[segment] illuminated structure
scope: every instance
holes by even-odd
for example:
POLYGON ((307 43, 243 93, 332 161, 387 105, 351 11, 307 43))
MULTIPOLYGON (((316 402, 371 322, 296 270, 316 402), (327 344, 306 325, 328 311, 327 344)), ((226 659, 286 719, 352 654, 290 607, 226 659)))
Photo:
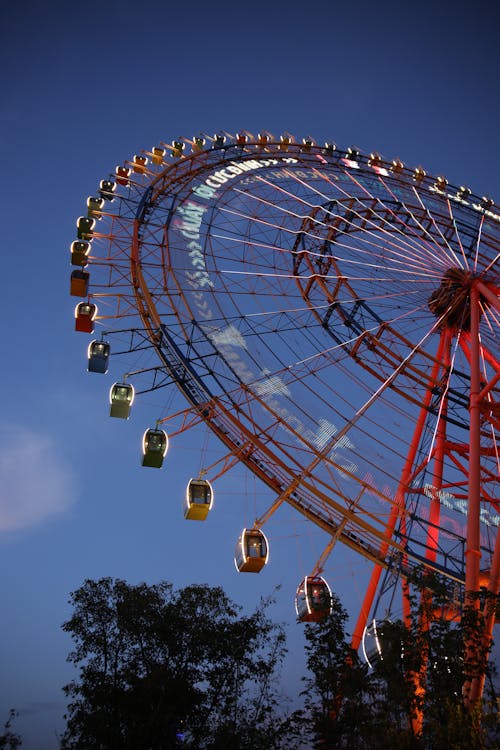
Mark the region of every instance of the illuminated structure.
MULTIPOLYGON (((499 380, 499 283, 500 211, 491 200, 401 163, 312 140, 243 132, 174 140, 134 156, 100 184, 97 196, 88 203, 88 215, 77 220, 78 247, 72 246, 72 262, 89 270, 88 303, 100 305, 95 322, 111 337, 113 329, 130 331, 129 352, 151 347, 151 367, 127 375, 141 382, 142 392, 175 382, 188 403, 182 430, 203 421, 227 448, 228 466, 241 461, 275 493, 276 501, 256 522, 257 530, 284 501, 326 532, 329 541, 340 541, 373 562, 374 569, 353 639, 357 647, 389 578, 404 579, 415 567, 424 565, 448 582, 457 618, 466 594, 483 586, 496 596, 500 585, 499 380)), ((485 639, 493 633, 494 609, 488 609, 485 639)), ((482 691, 478 683, 471 687, 470 701, 482 691)))

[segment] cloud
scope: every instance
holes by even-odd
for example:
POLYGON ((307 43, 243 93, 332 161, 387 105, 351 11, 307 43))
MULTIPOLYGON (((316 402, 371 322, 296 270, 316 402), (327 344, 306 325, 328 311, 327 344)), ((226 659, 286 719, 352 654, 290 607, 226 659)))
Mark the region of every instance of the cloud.
POLYGON ((76 501, 75 478, 71 470, 60 455, 54 440, 46 434, 37 433, 20 426, 0 424, 0 532, 26 528, 39 524, 48 518, 66 511, 76 501))

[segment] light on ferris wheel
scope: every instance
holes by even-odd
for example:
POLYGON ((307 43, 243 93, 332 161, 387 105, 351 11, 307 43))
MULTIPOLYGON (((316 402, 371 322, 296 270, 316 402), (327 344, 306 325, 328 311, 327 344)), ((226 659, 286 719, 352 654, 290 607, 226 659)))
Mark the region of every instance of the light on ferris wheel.
POLYGON ((105 179, 100 181, 99 189, 99 193, 101 197, 110 202, 114 201, 114 193, 116 190, 116 182, 109 180, 105 179))
POLYGON ((421 167, 417 167, 414 171, 413 179, 417 182, 421 182, 425 179, 426 175, 426 171, 421 167))
POLYGON ((88 371, 104 374, 107 372, 110 353, 110 345, 108 342, 95 340, 89 343, 87 352, 88 360, 88 371))
POLYGON ((359 165, 358 160, 360 152, 356 147, 352 146, 347 148, 346 153, 346 157, 342 158, 342 162, 349 168, 359 169, 359 165))
POLYGON ((206 142, 205 138, 200 135, 198 136, 193 137, 193 141, 192 150, 195 152, 197 152, 202 151, 206 142))
POLYGON ((481 207, 485 209, 485 210, 489 210, 494 204, 494 203, 493 199, 488 196, 483 196, 480 203, 481 207))
POLYGON ((447 179, 442 176, 438 176, 434 185, 435 189, 440 192, 444 192, 445 191, 448 184, 448 183, 447 179))
POLYGON ((399 159, 393 159, 391 165, 391 171, 396 174, 401 173, 404 171, 404 163, 399 159))
POLYGON ((77 235, 78 239, 86 240, 91 238, 96 221, 95 218, 80 216, 77 221, 77 235))
POLYGON ((91 246, 89 241, 73 241, 71 245, 71 265, 77 265, 83 267, 87 265, 88 261, 88 256, 91 246))
POLYGON ((134 155, 133 162, 133 171, 141 174, 145 173, 148 162, 148 158, 143 155, 134 155))
POLYGON ((306 576, 297 589, 295 599, 295 609, 299 621, 304 622, 318 622, 324 619, 330 615, 332 611, 332 595, 331 590, 326 580, 320 576, 306 576))
POLYGON ((378 152, 372 152, 368 160, 368 165, 372 167, 372 168, 376 173, 384 176, 388 176, 388 171, 383 167, 382 162, 382 158, 378 152))
POLYGON ((84 315, 88 316, 91 320, 95 319, 97 312, 97 307, 95 304, 84 302, 76 305, 74 313, 76 319, 79 316, 84 315))
POLYGON ((82 302, 75 307, 75 330, 78 331, 88 333, 92 333, 94 329, 94 322, 97 312, 97 307, 94 303, 82 302))
MULTIPOLYGON (((374 618, 371 623, 365 626, 362 636, 361 644, 363 656, 368 666, 373 669, 376 663, 384 660, 384 653, 391 649, 391 642, 387 637, 390 630, 394 628, 394 624, 388 619, 383 619, 378 622, 374 618)), ((403 644, 401 644, 401 648, 398 652, 399 657, 403 659, 403 644)))
POLYGON ((269 546, 267 538, 261 530, 256 528, 248 529, 244 528, 238 540, 235 549, 235 553, 234 560, 236 568, 239 572, 253 572, 258 573, 267 564, 269 557, 269 546))
POLYGON ((173 140, 172 143, 172 156, 176 158, 178 158, 182 156, 184 150, 185 144, 180 140, 173 140))
POLYGON ((305 137, 302 141, 303 144, 301 150, 305 152, 309 152, 315 143, 313 139, 309 137, 305 137))
POLYGON ((129 178, 131 171, 128 167, 118 165, 115 169, 116 177, 116 182, 123 186, 127 186, 129 183, 129 178))
POLYGON ((213 148, 221 148, 225 145, 226 138, 223 134, 214 134, 213 148))
POLYGON ((470 197, 472 190, 466 186, 461 185, 463 186, 460 186, 457 192, 457 197, 461 200, 465 200, 470 197))
POLYGON ((117 382, 112 385, 109 393, 110 409, 110 416, 125 419, 129 419, 130 411, 134 398, 135 392, 132 384, 121 382, 117 382))
POLYGON ((102 211, 104 204, 104 197, 91 197, 91 196, 87 198, 87 213, 89 218, 95 218, 99 221, 102 217, 102 211))
POLYGON ((290 135, 286 133, 280 136, 280 142, 279 149, 282 151, 287 151, 289 147, 290 144, 293 143, 293 139, 291 135, 290 135))
POLYGON ((154 429, 147 429, 144 433, 142 441, 142 454, 143 452, 142 466, 157 468, 161 468, 163 463, 164 458, 167 452, 169 443, 167 434, 164 430, 154 429))
POLYGON ((325 144, 324 153, 329 156, 332 156, 334 151, 336 150, 336 144, 332 142, 325 142, 325 144))
POLYGON ((189 520, 205 520, 213 505, 214 493, 211 485, 209 481, 201 477, 190 479, 186 489, 184 508, 184 517, 189 520))
POLYGON ((156 146, 152 148, 152 162, 157 165, 161 164, 166 153, 166 149, 156 146))

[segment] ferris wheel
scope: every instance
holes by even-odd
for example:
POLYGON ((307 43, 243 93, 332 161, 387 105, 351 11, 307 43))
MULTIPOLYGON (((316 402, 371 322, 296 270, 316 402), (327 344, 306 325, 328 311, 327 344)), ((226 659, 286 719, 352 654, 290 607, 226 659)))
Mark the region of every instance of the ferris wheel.
MULTIPOLYGON (((500 433, 500 261, 500 210, 491 200, 401 163, 308 139, 243 132, 178 139, 139 153, 102 180, 77 223, 77 237, 71 247, 71 294, 82 298, 75 309, 75 329, 99 336, 89 343, 89 371, 105 373, 109 356, 149 352, 147 363, 111 387, 111 416, 128 417, 136 389, 144 392, 175 383, 185 397, 181 431, 204 422, 226 447, 224 470, 242 462, 272 490, 275 501, 239 539, 238 569, 256 572, 267 560, 269 544, 262 527, 284 502, 328 534, 329 543, 311 576, 298 587, 305 620, 319 619, 311 609, 314 587, 328 586, 320 574, 327 554, 340 541, 375 564, 352 642, 358 646, 385 575, 407 576, 422 565, 448 580, 458 613, 464 592, 486 587, 497 596, 500 582, 500 433)), ((144 433, 144 465, 161 467, 170 435, 167 416, 144 433)), ((204 519, 214 497, 211 483, 199 476, 187 494, 186 518, 204 519)), ((488 612, 487 631, 492 633, 495 613, 488 612)))

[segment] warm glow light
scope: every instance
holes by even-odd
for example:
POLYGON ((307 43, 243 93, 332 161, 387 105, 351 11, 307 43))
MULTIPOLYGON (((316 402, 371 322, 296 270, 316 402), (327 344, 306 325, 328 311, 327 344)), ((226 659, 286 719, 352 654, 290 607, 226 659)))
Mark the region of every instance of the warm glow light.
POLYGON ((161 433, 164 437, 164 446, 161 452, 162 457, 164 458, 167 452, 169 444, 168 436, 166 432, 162 430, 156 430, 146 429, 143 435, 142 442, 142 449, 143 455, 146 455, 147 449, 147 439, 148 433, 157 433, 155 434, 161 433))

